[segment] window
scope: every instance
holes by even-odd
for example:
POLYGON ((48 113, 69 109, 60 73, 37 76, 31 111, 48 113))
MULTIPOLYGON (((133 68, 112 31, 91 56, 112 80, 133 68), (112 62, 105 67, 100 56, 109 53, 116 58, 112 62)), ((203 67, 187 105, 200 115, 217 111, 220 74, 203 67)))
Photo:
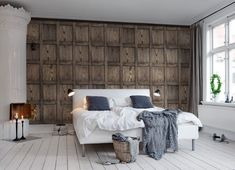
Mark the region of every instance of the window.
MULTIPOLYGON (((208 26, 207 37, 207 53, 208 60, 207 65, 208 69, 209 67, 209 72, 207 77, 211 77, 212 74, 217 74, 220 76, 222 84, 221 91, 221 92, 218 96, 218 102, 224 102, 228 94, 230 100, 232 96, 235 97, 235 18, 229 19, 226 18, 218 23, 213 25, 208 26)), ((211 82, 207 81, 207 100, 210 100, 212 96, 210 92, 211 92, 210 87, 210 83, 211 82)))

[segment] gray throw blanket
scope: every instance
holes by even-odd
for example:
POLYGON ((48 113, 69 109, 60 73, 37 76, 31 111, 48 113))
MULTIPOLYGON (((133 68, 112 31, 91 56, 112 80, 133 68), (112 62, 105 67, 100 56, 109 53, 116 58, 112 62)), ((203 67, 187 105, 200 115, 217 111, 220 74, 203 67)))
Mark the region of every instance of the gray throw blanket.
POLYGON ((167 109, 162 111, 156 112, 143 111, 137 116, 137 120, 143 120, 145 125, 145 127, 143 130, 143 151, 151 157, 158 160, 161 159, 162 155, 169 149, 173 151, 177 151, 178 149, 178 129, 176 121, 177 121, 177 114, 181 111, 179 110, 173 110, 167 109))

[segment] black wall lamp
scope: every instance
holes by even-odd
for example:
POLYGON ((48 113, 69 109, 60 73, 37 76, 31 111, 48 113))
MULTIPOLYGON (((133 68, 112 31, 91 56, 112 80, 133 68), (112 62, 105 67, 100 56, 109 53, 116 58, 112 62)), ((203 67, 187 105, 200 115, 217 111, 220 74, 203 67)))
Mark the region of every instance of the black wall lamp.
POLYGON ((158 89, 156 89, 154 93, 154 96, 158 96, 159 98, 160 94, 160 90, 158 89))
POLYGON ((75 93, 72 89, 68 89, 68 93, 67 91, 69 97, 73 96, 75 93))

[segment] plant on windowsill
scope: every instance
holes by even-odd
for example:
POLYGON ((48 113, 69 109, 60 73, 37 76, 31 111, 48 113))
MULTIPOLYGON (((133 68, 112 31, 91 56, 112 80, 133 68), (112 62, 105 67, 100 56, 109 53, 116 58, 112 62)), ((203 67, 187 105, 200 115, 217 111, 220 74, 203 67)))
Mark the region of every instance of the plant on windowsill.
POLYGON ((218 74, 214 74, 211 76, 210 83, 210 84, 212 95, 213 100, 216 101, 217 95, 221 92, 221 88, 222 84, 220 76, 218 74))

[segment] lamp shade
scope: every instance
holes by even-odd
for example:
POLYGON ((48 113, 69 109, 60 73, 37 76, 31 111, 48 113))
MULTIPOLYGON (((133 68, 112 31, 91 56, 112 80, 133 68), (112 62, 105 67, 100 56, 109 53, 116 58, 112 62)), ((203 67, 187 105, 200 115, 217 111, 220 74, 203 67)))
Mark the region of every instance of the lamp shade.
POLYGON ((158 89, 156 89, 154 93, 154 96, 160 96, 160 90, 158 89))
POLYGON ((68 96, 70 97, 74 95, 75 93, 72 89, 68 89, 68 96))

